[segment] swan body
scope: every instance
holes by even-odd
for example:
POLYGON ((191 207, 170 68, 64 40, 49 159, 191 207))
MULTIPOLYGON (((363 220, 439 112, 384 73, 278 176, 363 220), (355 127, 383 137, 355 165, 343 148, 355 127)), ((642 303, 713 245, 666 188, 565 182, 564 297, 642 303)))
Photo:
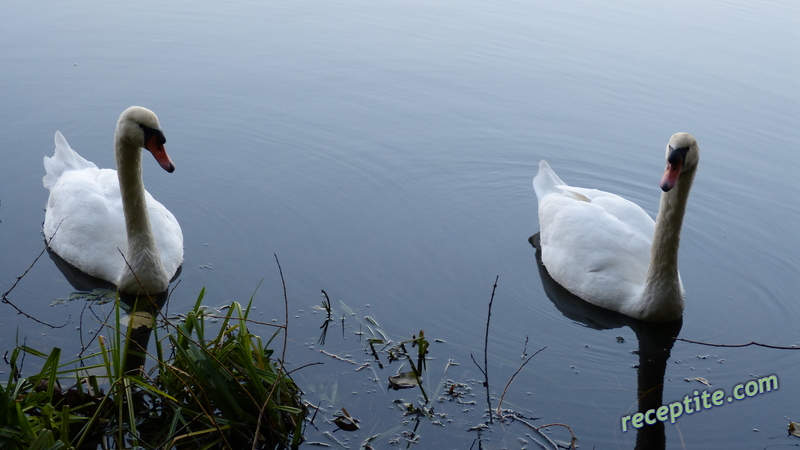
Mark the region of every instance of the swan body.
POLYGON ((71 148, 59 131, 55 132, 55 152, 53 157, 44 157, 45 175, 42 182, 50 192, 46 207, 43 231, 48 246, 63 259, 85 273, 115 284, 120 291, 134 295, 146 293, 156 295, 166 291, 171 277, 175 274, 183 259, 183 238, 180 226, 173 214, 157 201, 144 189, 141 166, 142 147, 149 150, 165 170, 172 172, 175 168, 164 148, 165 139, 156 116, 152 111, 139 107, 131 107, 124 111, 118 120, 114 141, 117 170, 99 168, 93 163, 83 158, 71 148))
POLYGON ((680 319, 684 308, 684 291, 678 269, 678 252, 681 227, 689 193, 699 161, 699 148, 695 139, 689 133, 678 133, 672 136, 667 147, 667 166, 661 182, 662 194, 657 218, 655 223, 641 207, 617 195, 602 191, 568 186, 561 180, 544 160, 540 161, 539 171, 533 182, 538 201, 542 262, 552 278, 573 294, 590 303, 642 320, 663 322, 680 319))

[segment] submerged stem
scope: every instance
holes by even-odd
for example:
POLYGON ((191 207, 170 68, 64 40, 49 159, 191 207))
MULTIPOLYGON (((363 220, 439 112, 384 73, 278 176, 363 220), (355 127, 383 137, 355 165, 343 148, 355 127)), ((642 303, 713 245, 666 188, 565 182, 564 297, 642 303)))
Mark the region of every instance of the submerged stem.
POLYGON ((489 423, 493 422, 491 411, 492 411, 490 395, 488 372, 488 339, 492 305, 499 278, 497 274, 493 287, 488 308, 487 317, 484 347, 484 365, 483 372, 485 380, 484 381, 484 385, 486 389, 487 411, 489 411, 489 423))

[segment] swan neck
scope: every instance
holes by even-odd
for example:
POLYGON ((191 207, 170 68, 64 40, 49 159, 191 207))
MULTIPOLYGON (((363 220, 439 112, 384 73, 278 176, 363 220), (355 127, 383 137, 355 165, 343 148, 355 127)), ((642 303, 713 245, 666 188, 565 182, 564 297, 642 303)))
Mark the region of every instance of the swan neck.
POLYGON ((653 308, 660 309, 663 314, 676 316, 672 319, 679 317, 683 309, 683 292, 678 267, 678 258, 681 229, 688 199, 695 172, 688 171, 681 174, 679 179, 674 188, 668 192, 663 192, 661 196, 659 210, 656 220, 646 281, 641 301, 653 308))
POLYGON ((689 193, 688 184, 682 184, 684 180, 680 180, 677 186, 669 192, 662 192, 658 215, 656 221, 653 240, 651 248, 651 259, 649 269, 651 275, 667 272, 677 275, 678 267, 678 255, 681 230, 689 193))
POLYGON ((146 194, 142 177, 142 150, 136 146, 126 142, 115 136, 115 152, 118 176, 127 234, 127 254, 124 255, 127 263, 118 283, 118 289, 131 293, 139 293, 143 290, 151 294, 159 294, 168 288, 168 275, 164 275, 165 271, 160 257, 151 226, 147 209, 146 194))

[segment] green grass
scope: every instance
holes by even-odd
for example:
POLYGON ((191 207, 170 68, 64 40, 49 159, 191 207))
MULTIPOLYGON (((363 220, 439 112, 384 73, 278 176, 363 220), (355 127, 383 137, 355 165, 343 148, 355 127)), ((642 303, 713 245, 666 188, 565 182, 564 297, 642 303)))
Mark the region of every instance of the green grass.
POLYGON ((8 381, 0 387, 0 449, 144 448, 175 449, 245 448, 262 449, 296 448, 301 442, 306 409, 299 399, 302 393, 268 345, 285 327, 279 326, 266 344, 250 328, 261 325, 248 319, 252 298, 245 309, 235 301, 210 331, 206 326, 209 317, 201 306, 204 295, 202 290, 194 307, 180 323, 162 323, 162 329, 155 328, 155 353, 153 367, 148 371, 125 372, 127 333, 121 325, 121 306, 115 306, 115 325, 106 327, 106 337, 100 336, 95 353, 62 363, 61 349, 55 348, 47 354, 23 345, 14 348, 8 361, 10 368, 8 381), (25 378, 19 369, 25 356, 42 360, 40 372, 25 378))

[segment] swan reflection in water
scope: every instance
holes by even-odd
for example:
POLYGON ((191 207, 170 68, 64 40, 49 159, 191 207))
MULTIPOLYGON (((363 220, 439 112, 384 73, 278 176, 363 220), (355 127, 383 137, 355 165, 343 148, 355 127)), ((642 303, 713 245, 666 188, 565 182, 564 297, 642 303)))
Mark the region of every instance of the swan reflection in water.
MULTIPOLYGON (((167 301, 169 296, 169 291, 152 296, 128 294, 117 290, 115 285, 111 283, 83 272, 66 261, 48 247, 46 252, 76 292, 84 293, 104 290, 110 292, 112 299, 118 293, 123 308, 128 314, 128 330, 127 335, 130 339, 125 357, 125 372, 132 373, 142 369, 145 363, 146 357, 146 352, 153 329, 153 320, 167 301)), ((177 279, 181 273, 183 266, 179 266, 171 282, 177 279)))
MULTIPOLYGON (((663 405, 663 385, 666 367, 674 342, 682 327, 682 319, 670 322, 648 322, 635 319, 591 304, 573 295, 551 277, 541 261, 541 250, 539 246, 539 233, 529 239, 530 244, 536 249, 536 259, 545 294, 565 317, 597 330, 610 329, 626 326, 631 328, 636 335, 639 345, 638 353, 637 380, 638 411, 643 413, 651 409, 657 409, 663 405)), ((665 426, 663 422, 657 421, 652 425, 645 425, 637 430, 636 449, 664 449, 666 445, 665 426)), ((620 417, 627 415, 620 411, 620 417)))

